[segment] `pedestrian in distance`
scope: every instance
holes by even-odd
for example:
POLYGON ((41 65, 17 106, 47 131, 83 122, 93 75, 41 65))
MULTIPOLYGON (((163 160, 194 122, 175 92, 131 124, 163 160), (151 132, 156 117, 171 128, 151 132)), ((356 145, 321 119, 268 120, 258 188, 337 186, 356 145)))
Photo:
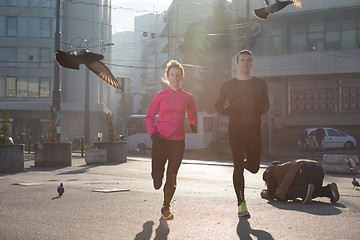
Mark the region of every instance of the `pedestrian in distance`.
POLYGON ((302 203, 307 204, 312 202, 312 199, 319 197, 328 197, 331 203, 334 203, 338 201, 340 197, 336 183, 327 184, 327 185, 323 187, 324 171, 321 165, 317 161, 303 159, 299 159, 283 163, 274 162, 267 168, 263 174, 263 179, 266 183, 267 189, 262 190, 261 197, 268 200, 275 199, 279 201, 286 201, 290 200, 294 201, 299 198, 302 200, 302 203))
POLYGON ((315 138, 317 143, 317 147, 320 149, 324 150, 325 149, 324 147, 324 143, 325 131, 320 124, 319 127, 316 129, 314 135, 315 133, 315 138))
POLYGON ((154 188, 157 190, 161 188, 165 170, 165 165, 167 161, 166 180, 163 189, 164 197, 163 206, 161 209, 161 216, 165 219, 173 219, 173 215, 170 210, 170 204, 176 189, 176 184, 177 174, 182 161, 185 148, 185 133, 184 122, 186 114, 189 120, 192 133, 197 133, 198 120, 196 106, 192 95, 181 88, 181 82, 185 76, 183 67, 177 60, 170 60, 167 64, 163 80, 169 87, 156 94, 147 112, 146 119, 146 125, 148 133, 151 137, 152 141, 152 170, 151 174, 153 181, 154 188), (155 123, 157 113, 159 117, 155 123))
POLYGON ((228 135, 233 161, 234 168, 233 175, 233 184, 237 198, 238 208, 238 215, 241 217, 249 217, 250 215, 246 204, 244 192, 245 185, 244 174, 244 168, 253 173, 257 173, 260 167, 261 151, 261 115, 267 112, 269 105, 267 86, 266 82, 262 79, 251 76, 251 70, 253 66, 253 56, 250 50, 242 50, 236 56, 235 65, 237 69, 238 73, 236 77, 226 81, 222 84, 218 98, 215 104, 215 108, 218 113, 230 116, 228 128, 228 135), (224 106, 225 100, 228 100, 229 104, 224 106))
POLYGON ((302 149, 305 151, 308 150, 308 146, 309 138, 308 134, 306 130, 306 127, 302 127, 304 128, 300 131, 299 136, 300 141, 302 149))

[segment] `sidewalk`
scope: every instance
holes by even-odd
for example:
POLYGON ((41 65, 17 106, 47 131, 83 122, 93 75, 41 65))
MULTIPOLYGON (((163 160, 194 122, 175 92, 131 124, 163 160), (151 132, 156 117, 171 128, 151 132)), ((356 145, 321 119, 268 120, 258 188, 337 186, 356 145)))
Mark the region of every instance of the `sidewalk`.
POLYGON ((30 155, 26 155, 25 172, 10 174, 0 174, 0 239, 84 239, 88 240, 137 239, 192 239, 196 240, 213 239, 289 239, 293 240, 314 239, 358 239, 360 231, 356 224, 360 216, 360 191, 351 186, 352 175, 326 175, 324 183, 335 182, 339 185, 340 201, 335 204, 330 204, 329 199, 321 198, 314 200, 312 204, 306 205, 299 203, 284 203, 260 199, 260 191, 265 187, 261 177, 268 161, 264 163, 258 174, 245 173, 246 187, 245 191, 251 218, 237 218, 236 200, 232 184, 232 167, 230 161, 185 159, 179 171, 177 189, 171 207, 176 219, 167 222, 160 219, 160 210, 162 203, 162 190, 158 191, 153 189, 150 175, 151 161, 148 156, 129 156, 126 164, 85 165, 85 159, 75 154, 72 160, 72 166, 64 168, 43 168, 33 167, 33 161, 30 155), (60 182, 64 184, 65 192, 62 198, 57 197, 56 189, 60 182), (97 191, 106 189, 108 193, 97 191))

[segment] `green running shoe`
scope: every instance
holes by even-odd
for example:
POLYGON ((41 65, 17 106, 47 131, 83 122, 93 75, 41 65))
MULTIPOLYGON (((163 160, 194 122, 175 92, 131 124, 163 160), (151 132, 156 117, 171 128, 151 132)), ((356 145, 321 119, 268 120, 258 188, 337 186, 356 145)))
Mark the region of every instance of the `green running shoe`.
POLYGON ((241 217, 250 217, 250 212, 249 214, 247 207, 246 202, 244 199, 243 201, 238 207, 238 216, 241 217))

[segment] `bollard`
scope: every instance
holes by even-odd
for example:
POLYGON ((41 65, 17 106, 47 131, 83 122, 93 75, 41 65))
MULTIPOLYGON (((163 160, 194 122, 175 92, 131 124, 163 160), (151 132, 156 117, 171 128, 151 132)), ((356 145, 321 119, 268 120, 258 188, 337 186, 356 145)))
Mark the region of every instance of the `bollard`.
POLYGON ((44 138, 45 137, 41 136, 41 143, 43 143, 44 138))
POLYGON ((28 148, 28 152, 30 155, 31 147, 31 136, 29 136, 28 148))
POLYGON ((81 157, 83 157, 84 153, 84 138, 82 135, 81 140, 81 157))

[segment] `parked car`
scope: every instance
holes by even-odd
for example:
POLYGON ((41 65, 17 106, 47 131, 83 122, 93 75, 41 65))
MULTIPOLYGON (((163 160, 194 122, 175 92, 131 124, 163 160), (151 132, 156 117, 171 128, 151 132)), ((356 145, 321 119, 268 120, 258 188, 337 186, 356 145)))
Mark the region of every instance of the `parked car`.
MULTIPOLYGON (((322 128, 325 130, 324 145, 325 149, 334 148, 339 148, 352 149, 352 148, 357 146, 357 140, 353 137, 342 132, 342 131, 332 128, 324 128, 326 127, 322 128)), ((309 128, 305 130, 308 132, 308 136, 314 136, 316 128, 309 128)), ((298 143, 299 147, 301 147, 301 143, 299 138, 298 143)))

